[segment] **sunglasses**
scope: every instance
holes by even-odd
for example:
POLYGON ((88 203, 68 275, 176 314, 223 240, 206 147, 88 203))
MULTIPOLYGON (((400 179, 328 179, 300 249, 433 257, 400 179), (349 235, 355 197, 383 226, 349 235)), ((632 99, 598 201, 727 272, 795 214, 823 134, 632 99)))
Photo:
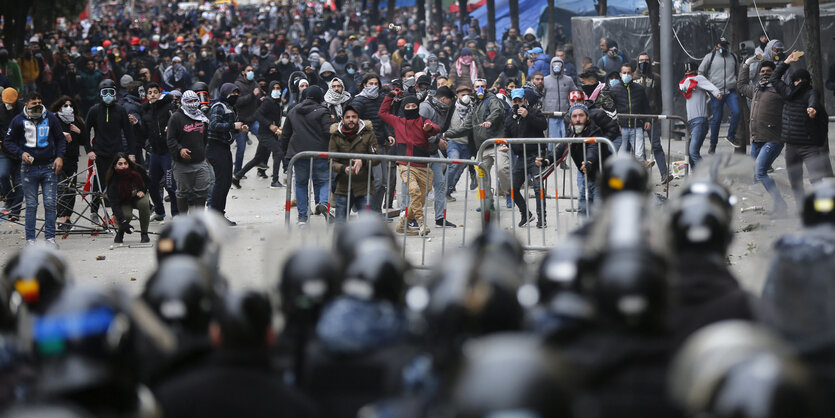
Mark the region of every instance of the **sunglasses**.
POLYGON ((116 93, 116 89, 112 88, 105 88, 100 90, 100 95, 103 96, 114 96, 115 98, 116 93))

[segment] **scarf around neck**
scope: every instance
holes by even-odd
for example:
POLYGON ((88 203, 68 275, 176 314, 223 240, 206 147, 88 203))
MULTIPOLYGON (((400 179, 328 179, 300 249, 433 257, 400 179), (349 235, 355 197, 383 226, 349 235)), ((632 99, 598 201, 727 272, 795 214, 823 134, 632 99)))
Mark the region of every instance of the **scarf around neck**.
POLYGON ((469 66, 469 75, 473 84, 478 77, 476 63, 472 56, 462 56, 457 59, 455 64, 456 66, 457 75, 460 77, 462 76, 462 70, 464 66, 469 66))

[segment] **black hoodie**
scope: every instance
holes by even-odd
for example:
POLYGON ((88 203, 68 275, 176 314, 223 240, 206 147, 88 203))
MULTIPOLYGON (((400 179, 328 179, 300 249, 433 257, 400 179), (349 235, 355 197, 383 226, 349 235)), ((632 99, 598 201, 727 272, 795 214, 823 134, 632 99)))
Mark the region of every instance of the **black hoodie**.
POLYGON ((94 151, 97 156, 113 157, 119 152, 124 152, 129 155, 135 155, 134 129, 128 118, 128 114, 122 106, 114 102, 110 106, 100 102, 92 107, 88 112, 85 123, 90 141, 84 145, 86 152, 94 151), (122 140, 123 134, 126 141, 126 148, 122 140), (89 134, 93 129, 95 137, 89 134))
POLYGON ((270 125, 281 126, 282 111, 281 98, 273 99, 270 95, 275 85, 280 85, 278 81, 272 81, 269 85, 266 98, 262 101, 255 114, 255 119, 259 124, 259 128, 256 134, 259 140, 273 140, 277 139, 276 135, 269 129, 270 125))
POLYGON ((285 150, 286 158, 290 159, 297 153, 305 151, 319 151, 324 152, 328 151, 329 139, 329 130, 331 123, 330 115, 326 107, 321 104, 310 99, 305 99, 291 110, 286 117, 280 140, 281 147, 285 150))

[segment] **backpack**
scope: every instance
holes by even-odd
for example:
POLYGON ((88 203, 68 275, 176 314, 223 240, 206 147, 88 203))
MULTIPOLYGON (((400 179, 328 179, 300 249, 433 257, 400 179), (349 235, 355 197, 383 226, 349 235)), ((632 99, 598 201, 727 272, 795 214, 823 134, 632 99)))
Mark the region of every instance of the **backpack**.
MULTIPOLYGON (((709 61, 708 59, 705 75, 706 78, 709 78, 710 71, 712 63, 713 60, 716 53, 716 50, 714 49, 710 56, 709 61)), ((730 55, 733 59, 734 65, 734 74, 738 74, 738 60, 736 56, 736 55, 731 52, 730 55)))
MULTIPOLYGON (((604 55, 602 58, 604 68, 606 67, 607 57, 609 55, 604 55)), ((622 64, 623 62, 623 57, 619 55, 617 57, 622 64)))

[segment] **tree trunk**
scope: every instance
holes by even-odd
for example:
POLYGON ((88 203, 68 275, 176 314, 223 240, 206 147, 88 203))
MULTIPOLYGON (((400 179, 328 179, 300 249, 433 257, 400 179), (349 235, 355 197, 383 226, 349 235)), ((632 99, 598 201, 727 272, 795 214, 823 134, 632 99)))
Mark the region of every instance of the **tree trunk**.
POLYGON ((379 22, 380 18, 379 13, 379 0, 370 0, 369 3, 370 11, 370 15, 369 17, 371 22, 379 22))
POLYGON ((388 0, 386 18, 387 23, 392 23, 393 18, 394 18, 396 6, 396 0, 388 0))
POLYGON ((546 31, 546 39, 548 43, 547 49, 548 49, 547 53, 552 56, 554 55, 554 51, 556 48, 556 42, 554 41, 555 35, 555 31, 554 31, 556 22, 555 21, 556 18, 555 13, 555 0, 548 0, 547 4, 548 16, 548 23, 546 31))
POLYGON ((661 41, 660 29, 660 8, 658 0, 646 0, 649 18, 652 34, 652 50, 650 53, 652 60, 660 62, 661 49, 660 45, 661 41))
POLYGON ((747 7, 739 5, 739 0, 731 0, 729 17, 730 21, 728 25, 729 33, 724 36, 729 40, 731 51, 739 56, 740 48, 739 50, 740 43, 748 39, 749 29, 747 11, 747 7))
POLYGON ((509 0, 509 7, 511 23, 511 27, 516 29, 521 33, 519 22, 519 5, 518 0, 509 0))
POLYGON ((818 0, 805 0, 804 5, 804 13, 806 17, 806 21, 804 34, 805 38, 804 41, 806 45, 805 57, 807 60, 807 68, 810 73, 813 88, 817 90, 823 103, 824 92, 823 75, 823 62, 821 53, 820 34, 820 13, 818 0))
POLYGON ((5 15, 5 24, 3 33, 3 42, 11 57, 13 58, 19 55, 22 50, 24 42, 25 34, 26 17, 31 6, 31 2, 17 2, 9 1, 0 8, 0 14, 5 15))
POLYGON ((438 35, 442 32, 445 14, 443 8, 443 0, 434 0, 434 5, 433 9, 435 13, 433 17, 434 24, 435 30, 438 35))
MULTIPOLYGON (((426 21, 426 2, 429 0, 417 0, 417 21, 421 35, 423 37, 425 33, 426 21)), ((423 41, 421 38, 421 44, 423 41)))
POLYGON ((596 9, 599 16, 606 16, 607 14, 607 0, 598 0, 597 2, 596 9))
POLYGON ((488 12, 487 11, 488 19, 488 41, 496 42, 496 21, 495 0, 487 0, 487 4, 488 12))
POLYGON ((467 33, 464 30, 465 24, 467 23, 469 14, 467 8, 467 0, 458 0, 459 10, 459 14, 460 28, 461 32, 467 33))

